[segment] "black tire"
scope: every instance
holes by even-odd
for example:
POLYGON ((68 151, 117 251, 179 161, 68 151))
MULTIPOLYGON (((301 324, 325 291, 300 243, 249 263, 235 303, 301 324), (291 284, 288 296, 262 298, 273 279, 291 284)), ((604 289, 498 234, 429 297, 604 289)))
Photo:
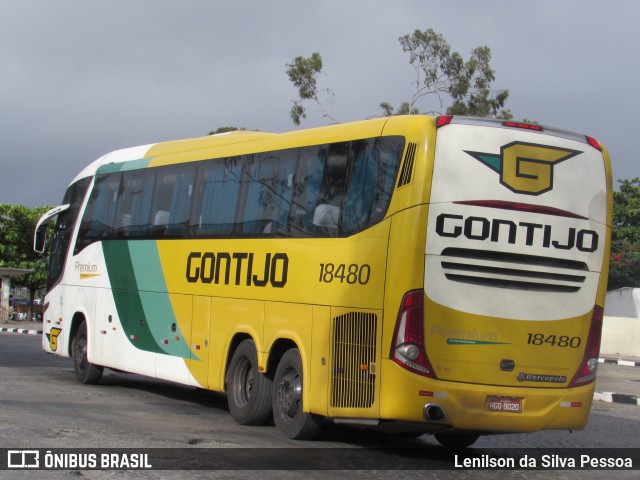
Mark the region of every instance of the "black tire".
POLYGON ((435 438, 442 446, 454 448, 465 448, 470 446, 476 442, 479 439, 480 435, 472 433, 464 432, 457 432, 445 432, 434 434, 435 438))
POLYGON ((265 425, 271 418, 271 401, 272 381, 258 370, 258 364, 255 344, 253 340, 248 339, 241 342, 235 351, 226 374, 225 381, 229 410, 235 421, 242 425, 265 425))
POLYGON ((72 341, 72 355, 74 363, 74 368, 76 377, 79 382, 85 384, 98 384, 103 374, 103 367, 95 365, 89 362, 87 358, 87 331, 85 322, 83 321, 80 325, 72 341))
POLYGON ((314 414, 303 412, 303 373, 301 357, 298 349, 294 348, 287 351, 283 356, 279 363, 275 374, 272 401, 272 406, 275 424, 284 435, 292 439, 311 439, 319 433, 322 425, 322 417, 314 414))

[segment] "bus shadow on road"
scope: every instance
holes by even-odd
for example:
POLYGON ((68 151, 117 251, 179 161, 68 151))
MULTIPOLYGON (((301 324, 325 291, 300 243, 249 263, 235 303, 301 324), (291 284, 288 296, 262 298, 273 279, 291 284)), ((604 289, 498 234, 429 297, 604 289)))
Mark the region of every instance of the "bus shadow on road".
POLYGON ((227 402, 226 397, 223 393, 211 391, 196 387, 191 387, 180 384, 136 374, 111 370, 106 370, 100 382, 96 387, 118 387, 125 390, 134 390, 175 400, 189 402, 205 407, 218 409, 228 412, 227 402))

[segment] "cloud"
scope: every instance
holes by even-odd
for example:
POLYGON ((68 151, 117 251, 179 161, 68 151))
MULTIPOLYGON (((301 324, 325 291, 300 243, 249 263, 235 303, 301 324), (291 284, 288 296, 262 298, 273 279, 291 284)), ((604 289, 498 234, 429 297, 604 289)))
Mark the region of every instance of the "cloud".
MULTIPOLYGON (((0 93, 2 141, 0 145, 0 201, 33 206, 58 203, 69 181, 88 163, 110 150, 164 140, 202 135, 224 124, 279 132, 294 128, 287 114, 296 92, 286 78, 285 65, 296 56, 320 52, 324 60, 322 86, 333 89, 332 114, 343 121, 358 120, 378 113, 381 100, 399 104, 411 95, 413 72, 397 38, 416 29, 433 28, 444 35, 453 48, 467 57, 473 47, 486 44, 492 49, 497 88, 509 88, 511 95, 507 104, 517 118, 528 118, 592 135, 609 145, 617 178, 637 177, 632 136, 626 133, 640 105, 633 93, 639 67, 634 60, 640 38, 635 23, 640 5, 634 1, 604 2, 592 0, 547 0, 526 4, 499 0, 486 5, 466 0, 447 4, 428 0, 307 2, 247 0, 239 2, 150 0, 95 2, 72 0, 57 2, 0 0, 4 11, 0 21, 0 93)), ((325 124, 325 120, 310 107, 307 127, 325 124)))

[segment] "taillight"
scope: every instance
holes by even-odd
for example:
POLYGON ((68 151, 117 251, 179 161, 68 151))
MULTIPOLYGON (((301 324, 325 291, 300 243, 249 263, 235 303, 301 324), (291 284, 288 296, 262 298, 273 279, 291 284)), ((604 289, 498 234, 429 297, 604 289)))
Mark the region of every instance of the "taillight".
POLYGON ((543 127, 539 126, 541 125, 532 124, 521 122, 506 121, 502 123, 503 126, 513 128, 517 128, 536 131, 540 132, 543 131, 543 127))
POLYGON ((439 128, 447 125, 452 122, 453 116, 449 115, 445 115, 443 116, 438 116, 436 120, 436 124, 437 128, 439 128))
POLYGON ((582 362, 568 387, 574 387, 586 385, 595 381, 599 355, 603 320, 603 308, 596 305, 594 309, 587 344, 582 362))
POLYGON ((599 142, 595 139, 591 137, 587 136, 585 137, 588 144, 600 151, 602 151, 602 148, 599 142))
POLYGON ((414 290, 405 294, 399 310, 391 346, 390 358, 404 368, 420 375, 435 378, 435 374, 428 359, 425 349, 424 328, 424 292, 420 290, 414 290))

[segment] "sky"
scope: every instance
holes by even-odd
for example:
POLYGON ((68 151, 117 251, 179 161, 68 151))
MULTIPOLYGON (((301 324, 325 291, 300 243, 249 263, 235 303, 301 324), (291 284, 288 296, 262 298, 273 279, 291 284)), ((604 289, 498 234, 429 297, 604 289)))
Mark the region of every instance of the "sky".
MULTIPOLYGON (((341 122, 361 120, 382 113, 378 106, 383 100, 397 106, 411 97, 415 73, 398 40, 403 35, 430 28, 441 34, 466 59, 475 47, 486 45, 491 49, 495 89, 509 89, 506 106, 518 120, 526 119, 596 137, 610 150, 615 180, 640 177, 635 145, 640 108, 639 85, 640 3, 636 0, 484 0, 305 0, 0 0, 0 202, 30 206, 59 205, 67 185, 85 166, 109 151, 168 140, 201 136, 226 125, 276 132, 327 125, 328 121, 309 103, 307 119, 297 128, 288 116, 296 91, 286 76, 286 65, 297 56, 320 52, 324 64, 318 88, 331 88, 334 97, 324 99, 332 116, 341 122)), ((416 105, 423 111, 440 110, 438 103, 426 102, 416 105)))

